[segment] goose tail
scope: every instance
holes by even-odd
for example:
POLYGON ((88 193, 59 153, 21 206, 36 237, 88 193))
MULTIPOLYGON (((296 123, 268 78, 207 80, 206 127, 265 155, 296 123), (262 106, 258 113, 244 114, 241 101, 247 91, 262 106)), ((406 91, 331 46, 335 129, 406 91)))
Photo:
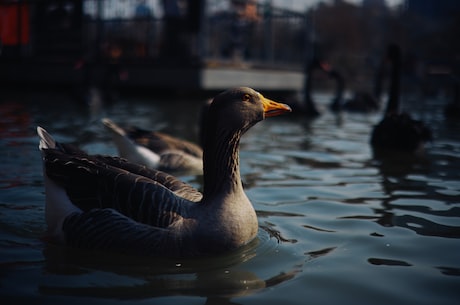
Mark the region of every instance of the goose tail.
POLYGON ((49 178, 46 172, 46 166, 45 162, 46 158, 46 149, 57 149, 57 143, 51 135, 46 130, 39 126, 37 128, 37 132, 40 139, 39 142, 39 148, 43 156, 43 172, 46 202, 45 209, 45 218, 47 225, 47 232, 45 238, 58 243, 65 243, 65 236, 62 228, 64 220, 70 215, 74 213, 81 213, 82 211, 72 203, 64 188, 49 178))
POLYGON ((127 135, 126 131, 111 120, 107 118, 103 118, 101 121, 110 132, 111 132, 113 140, 118 150, 120 156, 129 160, 136 163, 142 164, 148 166, 152 168, 157 168, 160 161, 160 156, 154 152, 143 146, 139 145, 127 135))
POLYGON ((107 118, 103 118, 101 121, 107 129, 111 134, 114 142, 119 152, 122 157, 127 158, 136 150, 136 144, 129 138, 124 129, 119 126, 111 120, 107 118))
POLYGON ((103 118, 101 121, 107 128, 110 131, 115 135, 124 136, 122 137, 126 136, 126 132, 120 127, 118 125, 108 118, 103 118))
POLYGON ((37 128, 37 135, 38 133, 40 139, 39 144, 39 148, 42 152, 45 149, 55 149, 56 147, 56 142, 53 138, 46 130, 39 126, 37 128))

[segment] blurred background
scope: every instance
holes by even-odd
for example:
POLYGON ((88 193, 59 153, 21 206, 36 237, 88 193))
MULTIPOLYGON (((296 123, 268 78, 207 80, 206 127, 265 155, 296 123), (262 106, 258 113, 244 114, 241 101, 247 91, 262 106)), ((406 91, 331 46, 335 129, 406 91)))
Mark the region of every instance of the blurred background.
MULTIPOLYGON (((25 0, 21 1, 0 1, 0 80, 2 84, 39 85, 46 84, 79 86, 154 87, 179 90, 221 90, 238 84, 220 74, 216 76, 222 80, 218 84, 205 80, 207 73, 225 70, 252 70, 274 78, 270 85, 260 89, 286 91, 303 90, 304 84, 302 79, 307 63, 314 58, 325 62, 341 73, 349 90, 365 90, 373 84, 387 44, 396 42, 402 47, 405 88, 433 95, 447 86, 445 79, 458 78, 460 55, 460 4, 454 0, 357 0, 353 1, 277 0, 190 0, 85 0, 51 1, 25 0), (288 82, 280 71, 292 71, 292 80, 288 82)), ((328 86, 326 78, 316 85, 328 86)))
MULTIPOLYGON (((458 304, 460 281, 460 115, 460 0, 325 0, 108 0, 16 1, 0 0, 0 298, 6 304, 152 304, 306 304, 391 304, 458 304), (123 126, 134 125, 147 130, 156 130, 199 143, 201 108, 217 91, 240 85, 251 86, 268 97, 283 102, 296 101, 303 105, 286 116, 271 118, 253 127, 241 140, 241 179, 258 215, 260 228, 257 243, 221 257, 190 260, 142 260, 55 246, 41 239, 46 230, 44 184, 36 128, 42 125, 60 142, 73 142, 89 153, 117 155, 116 145, 99 120, 104 116, 123 126), (401 109, 429 127, 433 137, 422 154, 399 152, 376 155, 369 142, 376 124, 381 121, 390 96, 401 102, 401 109), (356 92, 376 94, 378 107, 363 112, 332 108, 339 98, 344 106, 356 92), (401 46, 401 65, 385 61, 388 44, 401 46)), ((183 175, 180 179, 202 190, 202 175, 183 175)))

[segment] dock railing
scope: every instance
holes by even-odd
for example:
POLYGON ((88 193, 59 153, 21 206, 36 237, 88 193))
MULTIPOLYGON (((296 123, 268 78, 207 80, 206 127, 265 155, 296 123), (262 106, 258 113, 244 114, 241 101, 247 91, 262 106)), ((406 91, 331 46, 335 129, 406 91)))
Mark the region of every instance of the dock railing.
POLYGON ((169 13, 160 5, 161 1, 116 0, 79 0, 57 1, 22 0, 24 1, 1 1, 0 9, 7 18, 3 18, 3 26, 0 61, 17 59, 43 62, 86 61, 90 62, 109 61, 118 61, 136 64, 167 65, 203 65, 207 67, 224 66, 290 69, 299 70, 303 69, 308 47, 307 39, 308 25, 306 14, 275 8, 268 4, 258 4, 251 1, 183 1, 190 6, 175 14, 169 13), (157 7, 147 5, 156 2, 157 7), (19 38, 6 41, 8 37, 19 38))

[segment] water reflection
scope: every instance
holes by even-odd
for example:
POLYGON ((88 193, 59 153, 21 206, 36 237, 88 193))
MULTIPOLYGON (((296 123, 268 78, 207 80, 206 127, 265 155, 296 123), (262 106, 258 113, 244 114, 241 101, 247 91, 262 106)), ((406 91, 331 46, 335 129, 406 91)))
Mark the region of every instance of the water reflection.
POLYGON ((452 217, 459 217, 458 207, 452 207, 447 209, 443 202, 422 204, 427 194, 436 192, 436 188, 430 183, 434 165, 431 158, 425 154, 419 155, 398 152, 388 153, 384 155, 374 156, 374 164, 378 167, 382 177, 382 187, 388 198, 382 201, 381 208, 374 209, 375 214, 379 216, 376 222, 385 227, 396 226, 412 230, 418 234, 428 236, 434 236, 452 238, 460 238, 460 226, 446 225, 430 220, 438 216, 439 221, 449 221, 448 219, 452 217), (443 209, 443 210, 436 209, 436 207, 443 209), (415 177, 420 177, 420 179, 415 179, 415 177))
POLYGON ((368 262, 374 265, 378 265, 397 266, 410 266, 412 265, 408 263, 403 261, 389 259, 375 258, 370 258, 369 257, 368 262))
MULTIPOLYGON (((83 302, 87 300, 100 304, 119 304, 131 299, 146 302, 171 301, 208 304, 267 303, 283 300, 287 303, 299 304, 308 299, 313 303, 370 303, 374 304, 405 303, 430 304, 435 302, 455 305, 460 268, 458 264, 460 204, 460 122, 443 120, 441 100, 431 100, 425 105, 414 104, 414 111, 424 106, 424 121, 430 123, 436 137, 423 156, 390 155, 383 157, 374 155, 369 144, 370 128, 380 119, 381 115, 359 115, 344 113, 339 118, 326 111, 314 120, 286 117, 266 121, 247 132, 241 143, 241 172, 246 191, 256 209, 260 226, 258 241, 239 252, 216 258, 192 260, 152 260, 100 254, 56 247, 43 243, 39 238, 45 229, 43 184, 41 174, 41 165, 34 128, 37 124, 50 128, 62 142, 76 142, 91 153, 116 154, 115 149, 96 118, 100 115, 153 130, 164 129, 193 140, 198 138, 197 121, 202 101, 165 101, 147 98, 122 97, 112 104, 94 104, 76 103, 63 94, 51 99, 47 94, 39 93, 19 99, 4 100, 0 104, 1 152, 0 195, 0 294, 14 300, 47 303, 83 302), (422 288, 430 287, 429 298, 422 288)), ((198 188, 202 186, 201 177, 183 175, 183 180, 198 188)), ((320 108, 330 103, 330 95, 315 97, 320 108)))
POLYGON ((460 268, 444 267, 438 266, 440 267, 437 267, 443 274, 451 276, 460 276, 460 268))
POLYGON ((307 252, 306 254, 310 256, 312 259, 315 258, 327 255, 328 254, 335 250, 338 247, 331 247, 323 249, 320 250, 307 252))
POLYGON ((11 142, 12 140, 16 140, 16 138, 21 138, 25 137, 29 135, 29 131, 28 129, 31 124, 32 120, 31 115, 24 106, 20 103, 11 100, 4 103, 0 103, 0 117, 2 118, 0 121, 0 139, 10 139, 9 145, 15 145, 15 141, 11 142))
MULTIPOLYGON (((110 277, 111 281, 122 282, 128 282, 124 285, 117 285, 95 284, 93 280, 91 285, 75 285, 75 283, 66 287, 64 286, 40 285, 39 290, 41 294, 50 295, 60 295, 86 297, 94 297, 108 299, 143 299, 155 297, 181 295, 205 297, 209 299, 218 298, 222 301, 226 299, 229 303, 231 298, 240 297, 250 295, 264 288, 271 287, 294 277, 296 272, 288 274, 280 274, 266 280, 262 280, 252 273, 242 270, 229 271, 223 270, 220 272, 189 274, 184 274, 179 277, 177 275, 173 278, 167 275, 146 278, 141 281, 130 278, 116 277, 112 274, 105 275, 110 277)), ((83 279, 86 283, 93 277, 97 275, 99 277, 104 276, 103 274, 97 273, 83 279)))
POLYGON ((183 295, 207 297, 207 304, 217 300, 226 304, 233 298, 252 294, 262 289, 275 286, 293 278, 300 271, 298 265, 263 279, 255 273, 244 269, 244 264, 272 249, 269 238, 264 234, 259 234, 259 238, 235 253, 223 256, 197 259, 186 259, 146 258, 90 252, 85 250, 65 248, 51 245, 47 245, 43 253, 46 260, 45 269, 46 273, 55 275, 39 285, 39 292, 44 295, 53 295, 80 296, 110 299, 141 299, 164 296, 183 295), (72 280, 68 282, 68 276, 72 276, 72 280))

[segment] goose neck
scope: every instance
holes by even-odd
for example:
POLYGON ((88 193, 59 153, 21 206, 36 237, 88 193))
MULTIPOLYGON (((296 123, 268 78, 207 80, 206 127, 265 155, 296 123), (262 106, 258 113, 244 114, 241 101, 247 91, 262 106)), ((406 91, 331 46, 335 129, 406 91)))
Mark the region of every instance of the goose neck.
POLYGON ((236 192, 242 191, 242 186, 239 167, 239 155, 238 150, 242 131, 216 134, 212 141, 207 142, 209 145, 205 148, 203 157, 204 171, 204 192, 203 190, 204 199, 211 198, 228 194, 230 195, 236 192))
POLYGON ((390 114, 399 113, 400 101, 399 102, 400 96, 400 74, 401 66, 399 58, 395 58, 391 60, 391 65, 389 91, 389 98, 385 114, 390 114))

